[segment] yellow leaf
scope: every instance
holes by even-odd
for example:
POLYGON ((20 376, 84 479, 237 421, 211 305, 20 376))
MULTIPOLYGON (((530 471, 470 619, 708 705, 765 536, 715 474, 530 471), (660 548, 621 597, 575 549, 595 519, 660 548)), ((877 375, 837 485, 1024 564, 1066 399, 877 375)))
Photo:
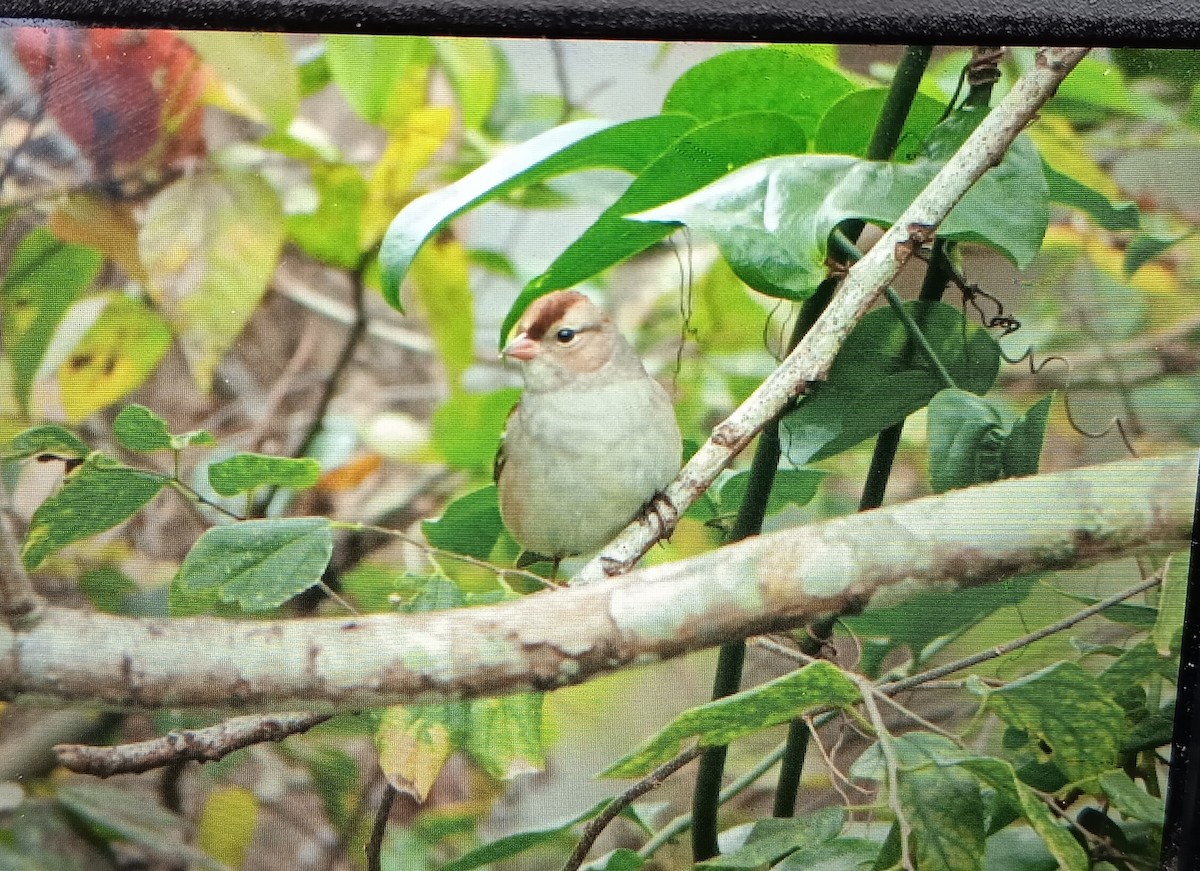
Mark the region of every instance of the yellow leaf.
MULTIPOLYGON (((375 737, 381 768, 387 780, 397 791, 414 797, 418 802, 424 801, 454 749, 450 729, 438 719, 425 716, 423 709, 395 706, 385 710, 375 737)), ((430 706, 440 711, 442 706, 430 706)))
POLYGON ((241 868, 255 832, 259 811, 258 797, 245 788, 229 787, 212 792, 201 814, 197 828, 197 845, 217 861, 233 868, 241 868))
POLYGON ((116 295, 106 306, 58 368, 57 379, 62 407, 70 422, 77 422, 127 395, 140 386, 155 368, 170 347, 171 333, 164 321, 150 309, 138 301, 116 295))
POLYGON ((1100 193, 1111 200, 1119 199, 1122 194, 1113 180, 1085 150, 1082 140, 1066 119, 1054 116, 1043 116, 1028 131, 1044 160, 1055 170, 1100 193))
POLYGON ((98 250, 108 259, 116 263, 130 278, 145 283, 146 273, 138 253, 138 227, 128 207, 86 194, 78 194, 67 198, 51 216, 49 226, 53 233, 63 241, 89 246, 98 250))
POLYGON ((443 106, 424 106, 412 110, 391 135, 386 148, 375 168, 367 187, 367 194, 362 213, 360 235, 362 250, 370 249, 379 240, 396 214, 412 197, 412 185, 418 173, 427 166, 432 158, 445 144, 453 125, 453 109, 443 106))
POLYGON ((242 171, 201 172, 177 181, 156 195, 148 206, 139 238, 139 254, 147 270, 149 291, 177 337, 198 387, 207 392, 221 357, 239 335, 261 299, 278 260, 284 238, 284 218, 278 196, 262 177, 242 171))
POLYGON ((280 34, 206 31, 187 33, 181 35, 201 56, 219 78, 205 95, 208 100, 218 106, 257 121, 265 121, 278 129, 285 129, 295 115, 299 104, 299 84, 297 70, 285 38, 280 34))
POLYGON ((417 305, 424 314, 445 366, 451 388, 457 390, 461 385, 463 374, 474 360, 474 334, 473 303, 469 273, 470 259, 467 251, 459 242, 452 240, 434 241, 424 246, 414 260, 411 271, 417 305))

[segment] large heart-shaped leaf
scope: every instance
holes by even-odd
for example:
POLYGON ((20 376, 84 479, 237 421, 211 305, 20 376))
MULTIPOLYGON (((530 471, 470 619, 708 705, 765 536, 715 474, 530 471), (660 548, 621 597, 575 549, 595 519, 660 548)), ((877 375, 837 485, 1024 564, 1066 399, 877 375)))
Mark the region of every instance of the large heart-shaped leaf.
MULTIPOLYGON (((711 236, 740 277, 762 292, 795 299, 807 299, 827 273, 825 263, 829 233, 841 222, 855 218, 890 227, 944 164, 928 158, 909 164, 874 162, 845 156, 798 155, 767 158, 745 167, 684 198, 628 217, 635 220, 683 224, 711 236)), ((982 242, 998 249, 1020 266, 1028 266, 1040 248, 1048 222, 1048 191, 1040 157, 1030 140, 1020 137, 1000 165, 986 174, 951 212, 938 231, 940 236, 950 240, 982 242)))
POLYGON ((697 122, 686 115, 663 115, 614 125, 606 121, 586 120, 562 125, 506 150, 456 182, 409 203, 392 221, 382 242, 380 254, 384 299, 400 309, 399 290, 420 246, 454 217, 484 202, 517 189, 572 172, 602 168, 637 173, 697 122))

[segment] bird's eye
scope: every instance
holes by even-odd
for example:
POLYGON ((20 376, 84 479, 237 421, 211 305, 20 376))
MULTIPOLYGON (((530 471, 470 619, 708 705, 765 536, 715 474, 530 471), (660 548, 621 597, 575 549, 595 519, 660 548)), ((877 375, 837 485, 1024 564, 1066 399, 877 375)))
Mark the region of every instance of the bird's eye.
POLYGON ((562 328, 556 333, 556 337, 559 342, 563 344, 571 342, 576 337, 576 330, 569 328, 562 328))

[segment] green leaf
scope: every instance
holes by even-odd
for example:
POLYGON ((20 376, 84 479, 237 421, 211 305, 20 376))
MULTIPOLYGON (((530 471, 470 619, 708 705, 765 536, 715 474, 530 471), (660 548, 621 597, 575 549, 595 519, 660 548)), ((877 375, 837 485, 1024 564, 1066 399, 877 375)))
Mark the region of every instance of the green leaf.
POLYGON ((1083 138, 1065 119, 1046 116, 1028 131, 1042 156, 1051 201, 1077 209, 1088 215, 1101 227, 1111 230, 1136 229, 1140 224, 1140 211, 1135 203, 1118 201, 1121 191, 1108 172, 1088 152, 1083 138))
POLYGON ((1065 115, 1080 124, 1097 123, 1106 119, 1114 113, 1153 121, 1172 122, 1178 121, 1178 115, 1168 107, 1148 94, 1135 92, 1130 89, 1120 70, 1107 61, 1085 56, 1061 84, 1046 106, 1046 111, 1065 115))
POLYGON ((45 425, 24 430, 15 436, 1 455, 5 459, 23 459, 34 456, 45 455, 70 459, 78 459, 87 456, 91 451, 90 447, 69 430, 57 425, 45 425))
POLYGON ((691 68, 675 81, 663 103, 663 112, 688 114, 700 120, 709 121, 747 112, 780 112, 795 118, 810 138, 816 131, 821 117, 829 107, 855 87, 843 74, 803 54, 776 47, 727 51, 691 68))
POLYGON ((102 256, 94 249, 62 242, 45 229, 39 228, 30 232, 14 249, 0 289, 0 318, 6 355, 11 361, 16 396, 23 410, 28 408, 32 385, 52 337, 71 303, 95 280, 102 264, 102 256))
POLYGON ((507 780, 519 775, 540 771, 545 767, 545 745, 543 731, 543 695, 539 693, 521 693, 504 696, 472 700, 469 704, 470 727, 466 737, 466 750, 494 779, 507 780))
POLYGON ((511 192, 565 174, 590 169, 616 169, 636 174, 696 123, 687 116, 656 116, 618 124, 589 120, 561 125, 505 150, 479 168, 450 185, 412 201, 394 218, 385 235, 380 253, 384 297, 393 307, 400 308, 399 291, 413 260, 423 244, 453 218, 482 203, 511 192))
POLYGON ((726 745, 736 739, 791 720, 817 708, 850 706, 860 699, 858 688, 839 668, 830 663, 821 661, 745 692, 711 702, 683 713, 655 736, 602 772, 605 777, 641 777, 677 754, 684 738, 698 736, 700 746, 726 745))
POLYGON ((523 832, 500 838, 467 853, 452 862, 439 866, 439 871, 467 871, 500 862, 542 845, 555 843, 571 835, 571 829, 579 823, 591 819, 600 813, 609 803, 610 799, 604 799, 583 813, 567 821, 542 829, 523 832))
POLYGON ((116 614, 125 613, 129 596, 139 591, 138 585, 119 569, 110 564, 85 571, 78 581, 80 590, 98 610, 116 614))
POLYGON ((1165 656, 1177 651, 1182 631, 1187 593, 1190 559, 1186 551, 1172 555, 1165 566, 1158 604, 1158 614, 1150 636, 1158 652, 1165 656))
POLYGON ((508 416, 520 396, 520 389, 507 388, 485 394, 458 392, 434 411, 432 426, 432 438, 434 446, 451 467, 491 476, 499 442, 508 416))
POLYGON ((51 554, 76 541, 87 538, 114 527, 127 520, 149 503, 168 482, 162 475, 132 469, 100 453, 93 453, 76 469, 68 475, 61 489, 38 507, 33 516, 22 553, 23 561, 30 570, 36 569, 51 554))
POLYGON ((56 372, 63 408, 69 420, 78 421, 124 397, 143 384, 169 350, 172 338, 170 328, 160 315, 140 301, 116 293, 103 297, 93 297, 78 305, 67 318, 73 318, 77 310, 96 302, 105 303, 103 308, 56 372))
POLYGON ((916 866, 925 871, 974 871, 981 868, 984 849, 984 805, 978 781, 966 771, 947 766, 927 765, 916 768, 902 767, 899 772, 897 789, 901 806, 912 829, 915 849, 916 866))
POLYGON ((602 858, 603 865, 595 865, 595 871, 639 871, 645 867, 648 860, 644 858, 636 851, 626 848, 620 848, 602 858))
POLYGON ((304 251, 317 259, 343 269, 354 269, 360 258, 360 221, 367 194, 367 183, 357 166, 313 159, 308 165, 318 199, 314 211, 289 214, 286 219, 287 235, 304 251))
POLYGON ((140 452, 152 452, 172 448, 171 434, 165 420, 144 406, 136 404, 132 404, 122 409, 114 421, 114 434, 119 442, 127 449, 140 452))
POLYGON ((876 841, 860 838, 835 838, 822 843, 802 847, 774 867, 774 871, 811 871, 816 868, 822 871, 860 871, 876 859, 880 852, 880 844, 876 841))
POLYGON ((171 434, 165 420, 146 407, 136 404, 132 404, 122 409, 114 421, 114 433, 118 441, 127 449, 140 452, 152 452, 162 450, 181 450, 192 445, 212 445, 216 443, 212 435, 206 431, 195 431, 179 435, 171 434))
POLYGON ((302 98, 312 96, 325 88, 332 80, 326 53, 326 47, 322 42, 302 49, 297 52, 297 68, 299 92, 302 98))
POLYGON ((265 32, 241 33, 207 30, 187 32, 181 35, 200 55, 219 78, 235 107, 279 130, 287 129, 299 108, 300 94, 299 75, 286 40, 282 34, 265 32))
POLYGON ((158 855, 171 858, 184 864, 194 864, 207 869, 226 869, 223 865, 185 842, 185 821, 177 815, 163 809, 151 799, 105 783, 70 783, 61 785, 54 791, 58 802, 74 816, 107 839, 117 839, 146 847, 158 855))
POLYGON ((1039 470, 1040 461, 1048 419, 1055 397, 1055 393, 1050 393, 1036 403, 1023 415, 1013 422, 1003 448, 1002 463, 1005 477, 1018 477, 1035 475, 1039 470))
POLYGON ((188 554, 177 577, 182 584, 193 589, 217 588, 224 601, 237 603, 249 611, 265 610, 277 607, 305 590, 319 583, 332 554, 333 539, 329 520, 320 517, 274 519, 243 521, 206 530, 188 554))
POLYGON ((966 759, 957 763, 978 777, 998 792, 1004 801, 1019 812, 1042 839, 1061 871, 1086 871, 1089 866, 1087 855, 1071 833, 1057 823, 1056 819, 1036 793, 1018 779, 1015 771, 1009 763, 993 758, 979 757, 966 759))
POLYGON ((217 171, 189 174, 160 191, 149 203, 139 239, 139 251, 148 273, 150 292, 170 324, 200 389, 209 389, 217 363, 242 330, 264 294, 281 252, 284 236, 282 208, 277 194, 260 175, 247 172, 217 171))
POLYGON ((640 173, 624 193, 539 276, 523 290, 502 324, 501 336, 507 336, 527 306, 540 296, 578 284, 652 246, 675 230, 668 224, 649 222, 628 216, 694 192, 736 168, 768 156, 804 152, 806 140, 803 128, 790 116, 774 112, 759 112, 723 117, 692 129, 677 139, 640 173))
POLYGON ((1034 405, 1026 415, 1016 418, 998 403, 962 390, 942 390, 930 401, 928 421, 930 477, 932 488, 937 493, 1005 478, 1036 474, 1038 467, 1047 419, 1053 398, 1052 393, 1034 405))
POLYGON ((1040 671, 985 693, 985 706, 1008 724, 1038 738, 1050 747, 1049 759, 1072 781, 1081 780, 1114 766, 1127 728, 1123 710, 1102 687, 1098 680, 1073 662, 1060 662, 1040 671))
POLYGON ((1175 245, 1192 237, 1196 231, 1189 230, 1184 232, 1161 235, 1148 232, 1136 234, 1126 247, 1123 269, 1125 277, 1130 277, 1147 263, 1161 255, 1175 245))
MULTIPOLYGON (((767 504, 767 515, 777 513, 788 505, 804 506, 813 499, 821 482, 827 474, 827 470, 806 468, 802 469, 781 469, 777 471, 767 504)), ((750 482, 750 471, 743 471, 735 474, 721 485, 718 495, 721 512, 735 513, 743 502, 750 482)))
POLYGON ((743 869, 756 869, 771 865, 800 849, 824 843, 836 837, 846 825, 847 813, 843 807, 822 809, 803 817, 788 819, 765 818, 754 823, 742 846, 725 854, 697 863, 696 867, 705 871, 739 871, 743 869))
MULTIPOLYGON (((799 155, 766 158, 727 175, 711 185, 665 205, 629 216, 634 220, 684 224, 711 237, 742 279, 767 295, 804 300, 827 274, 826 265, 828 235, 842 222, 854 218, 889 227, 944 165, 940 160, 924 159, 909 164, 873 162, 850 157, 823 155, 799 155)), ((1028 266, 1039 251, 1048 224, 1047 185, 1040 158, 1029 138, 1020 136, 999 166, 987 172, 954 208, 938 230, 939 238, 983 243, 998 249, 1019 266, 1028 266)))
POLYGON ((1177 660, 1173 656, 1161 654, 1150 640, 1144 640, 1125 651, 1099 675, 1099 680, 1107 692, 1114 697, 1119 697, 1128 690, 1154 677, 1162 677, 1173 682, 1177 678, 1178 666, 1177 660))
POLYGON ((351 107, 369 123, 389 128, 403 120, 409 111, 425 102, 425 85, 429 66, 434 58, 434 48, 428 38, 415 36, 326 35, 326 59, 332 80, 342 91, 351 107))
POLYGON ((872 608, 861 614, 841 618, 856 636, 887 639, 889 648, 902 644, 910 648, 917 663, 924 659, 927 648, 939 638, 960 635, 1000 609, 1017 605, 1026 600, 1037 582, 1035 577, 1025 576, 995 584, 938 592, 923 593, 902 604, 885 608, 872 608))
POLYGON ((1120 813, 1128 819, 1140 820, 1161 826, 1165 816, 1165 803, 1161 797, 1150 795, 1145 788, 1138 786, 1124 771, 1112 770, 1103 773, 1097 777, 1100 786, 1120 813))
POLYGON ((1141 222, 1139 206, 1133 202, 1114 203, 1106 196, 1046 164, 1045 171, 1050 202, 1072 207, 1088 215, 1101 227, 1108 230, 1126 230, 1137 229, 1141 222))
MULTIPOLYGON (((846 94, 826 112, 817 131, 814 149, 817 153, 850 155, 866 158, 867 148, 890 90, 886 88, 867 88, 846 94)), ((896 148, 896 159, 906 163, 920 155, 926 139, 941 120, 946 108, 944 104, 919 92, 915 96, 896 148)))
POLYGON ((440 518, 422 523, 423 533, 431 545, 441 550, 485 560, 489 557, 504 528, 499 509, 496 485, 490 485, 457 499, 448 506, 440 518))
POLYGON ((446 74, 455 93, 464 126, 470 129, 480 129, 489 116, 498 98, 502 71, 496 47, 487 39, 443 38, 434 37, 432 41, 439 62, 446 74))
MULTIPOLYGON (((793 463, 812 462, 835 455, 901 421, 927 404, 944 386, 922 352, 911 345, 904 325, 889 308, 869 312, 852 331, 832 364, 827 379, 817 385, 783 421, 782 432, 786 447, 785 454, 793 463)), ((967 324, 960 310, 942 303, 909 302, 904 305, 959 388, 982 394, 992 386, 999 368, 999 348, 993 337, 981 327, 967 324)))
POLYGON ((321 475, 320 463, 310 458, 289 458, 247 453, 241 453, 222 461, 211 464, 208 468, 209 483, 217 493, 223 496, 232 496, 266 486, 282 487, 292 489, 305 489, 315 486, 321 475))

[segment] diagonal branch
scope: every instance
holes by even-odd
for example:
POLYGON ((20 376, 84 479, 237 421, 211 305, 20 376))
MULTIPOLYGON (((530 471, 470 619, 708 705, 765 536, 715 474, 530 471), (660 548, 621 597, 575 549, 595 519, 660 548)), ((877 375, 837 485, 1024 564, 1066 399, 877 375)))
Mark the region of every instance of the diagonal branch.
POLYGON ((1088 50, 1080 48, 1046 48, 1039 51, 1035 65, 1016 82, 1012 90, 982 122, 926 188, 875 245, 848 273, 842 288, 806 337, 761 386, 713 432, 712 437, 693 457, 664 493, 677 514, 667 518, 665 509, 634 522, 582 570, 572 583, 582 585, 628 571, 697 499, 728 464, 786 404, 805 392, 809 384, 822 378, 851 329, 884 288, 919 247, 932 239, 937 227, 976 181, 1002 160, 1006 150, 1088 50))
POLYGON ((976 487, 751 539, 687 560, 646 569, 609 583, 533 595, 499 605, 417 614, 299 620, 137 619, 47 607, 36 624, 21 632, 0 625, 0 697, 101 702, 122 707, 196 707, 241 711, 314 709, 317 713, 550 689, 629 667, 871 606, 894 604, 918 592, 992 583, 1024 572, 1081 567, 1154 549, 1176 549, 1190 541, 1197 457, 1191 453, 1168 458, 1130 461, 976 487))

